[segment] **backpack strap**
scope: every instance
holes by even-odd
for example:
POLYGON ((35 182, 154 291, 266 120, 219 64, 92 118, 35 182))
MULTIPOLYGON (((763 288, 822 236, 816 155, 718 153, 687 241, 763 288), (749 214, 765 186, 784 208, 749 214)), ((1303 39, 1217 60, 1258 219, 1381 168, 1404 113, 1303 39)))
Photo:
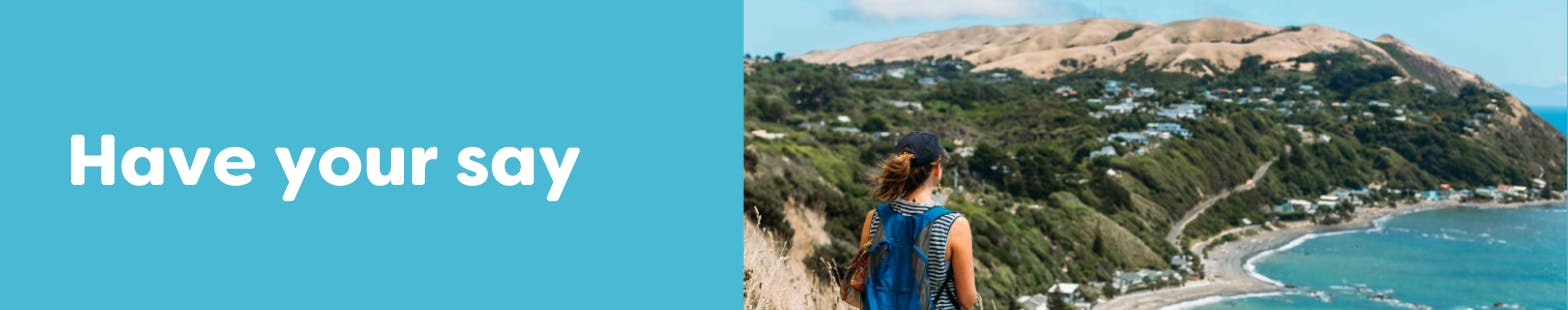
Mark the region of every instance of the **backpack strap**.
POLYGON ((938 285, 936 297, 934 295, 932 302, 934 307, 935 300, 941 300, 948 297, 955 298, 950 301, 955 308, 963 309, 960 303, 956 300, 956 296, 947 296, 948 291, 947 288, 953 286, 955 277, 952 273, 952 269, 950 265, 949 268, 948 275, 942 284, 938 285))
POLYGON ((883 241, 887 238, 884 232, 886 230, 888 215, 897 213, 892 208, 891 203, 884 203, 874 208, 874 215, 879 223, 878 227, 870 232, 868 240, 873 243, 883 241))
POLYGON ((921 221, 925 226, 921 231, 921 233, 917 240, 917 245, 923 248, 929 245, 929 237, 931 234, 930 230, 937 220, 946 215, 954 212, 941 206, 935 206, 920 215, 921 221))

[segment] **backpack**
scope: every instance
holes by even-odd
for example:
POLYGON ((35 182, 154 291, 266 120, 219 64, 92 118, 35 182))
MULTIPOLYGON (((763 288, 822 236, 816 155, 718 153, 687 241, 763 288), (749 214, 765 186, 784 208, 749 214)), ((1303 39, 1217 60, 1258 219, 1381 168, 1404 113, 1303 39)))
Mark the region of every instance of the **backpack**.
MULTIPOLYGON (((907 215, 894 211, 888 203, 877 207, 876 213, 880 221, 880 230, 870 232, 870 243, 860 249, 850 267, 850 283, 841 286, 841 297, 853 305, 868 309, 910 309, 923 310, 930 309, 939 296, 928 290, 930 278, 926 269, 929 261, 946 259, 942 257, 927 257, 924 251, 929 244, 930 227, 934 220, 953 212, 938 205, 921 214, 907 215)), ((946 280, 952 281, 951 274, 946 280)), ((946 287, 945 283, 937 288, 946 287)))

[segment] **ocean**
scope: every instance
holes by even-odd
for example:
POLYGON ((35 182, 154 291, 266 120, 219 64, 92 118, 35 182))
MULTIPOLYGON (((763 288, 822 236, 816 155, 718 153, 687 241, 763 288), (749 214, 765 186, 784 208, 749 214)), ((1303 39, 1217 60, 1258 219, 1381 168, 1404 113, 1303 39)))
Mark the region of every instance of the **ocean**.
POLYGON ((1536 309, 1568 309, 1568 235, 1568 206, 1507 209, 1456 208, 1426 211, 1386 218, 1374 229, 1321 235, 1255 261, 1256 272, 1266 277, 1302 289, 1295 294, 1233 299, 1203 306, 1198 309, 1408 309, 1416 305, 1440 309, 1487 309, 1496 306, 1536 309))
POLYGON ((1555 107, 1532 106, 1531 109, 1558 130, 1568 135, 1568 107, 1555 107))

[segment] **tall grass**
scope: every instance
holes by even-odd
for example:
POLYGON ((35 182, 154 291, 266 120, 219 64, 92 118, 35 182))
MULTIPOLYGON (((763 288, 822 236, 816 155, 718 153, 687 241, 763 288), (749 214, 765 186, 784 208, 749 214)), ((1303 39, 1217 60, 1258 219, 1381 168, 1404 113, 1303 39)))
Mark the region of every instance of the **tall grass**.
POLYGON ((830 280, 824 283, 810 273, 801 259, 793 259, 784 254, 786 250, 772 232, 760 229, 749 217, 745 220, 744 241, 744 309, 856 309, 838 299, 838 287, 835 275, 830 275, 830 280))

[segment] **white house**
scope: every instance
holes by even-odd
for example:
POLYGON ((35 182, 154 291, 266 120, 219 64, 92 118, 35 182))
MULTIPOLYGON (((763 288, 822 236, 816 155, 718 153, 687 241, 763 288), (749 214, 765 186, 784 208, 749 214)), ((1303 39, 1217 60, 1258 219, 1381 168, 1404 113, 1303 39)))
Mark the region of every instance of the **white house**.
POLYGON ((1113 147, 1109 146, 1105 146, 1095 151, 1091 151, 1089 154, 1091 158, 1100 157, 1115 157, 1118 155, 1116 151, 1113 147))
POLYGON ((1129 101, 1125 101, 1119 104, 1107 105, 1104 108, 1105 112, 1112 114, 1123 114, 1131 112, 1140 105, 1136 102, 1129 101))
POLYGON ((1019 306, 1026 310, 1049 310, 1049 297, 1044 294, 1037 294, 1033 295, 1019 296, 1016 301, 1019 306))
POLYGON ((906 74, 906 69, 902 68, 893 68, 895 69, 890 69, 886 71, 886 75, 890 77, 897 78, 904 78, 906 74))
POLYGON ((1200 117, 1206 107, 1204 105, 1196 104, 1179 104, 1168 108, 1162 109, 1156 113, 1158 116, 1167 118, 1180 119, 1182 118, 1195 119, 1200 117))
POLYGON ((1342 199, 1338 196, 1334 195, 1321 195, 1316 203, 1320 207, 1337 207, 1340 203, 1342 199))
POLYGON ((1080 291, 1080 285, 1075 283, 1069 283, 1063 282, 1052 285, 1047 292, 1054 297, 1063 298, 1063 300, 1069 303, 1073 303, 1081 299, 1082 295, 1080 291))

